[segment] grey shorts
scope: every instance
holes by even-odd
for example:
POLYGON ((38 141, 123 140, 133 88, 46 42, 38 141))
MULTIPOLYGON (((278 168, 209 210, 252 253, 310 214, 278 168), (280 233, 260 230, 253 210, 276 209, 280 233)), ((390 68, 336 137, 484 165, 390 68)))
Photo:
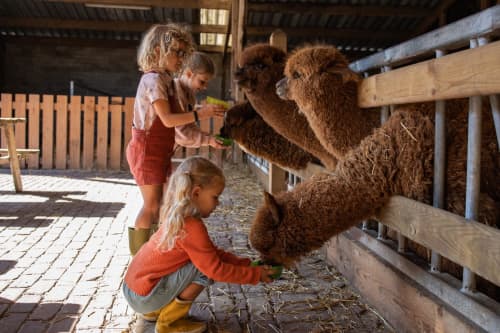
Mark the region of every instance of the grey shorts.
POLYGON ((173 301, 175 297, 179 295, 187 286, 193 283, 206 287, 214 282, 200 272, 191 262, 189 262, 176 271, 162 278, 156 285, 149 294, 145 296, 138 295, 129 288, 124 281, 122 289, 125 298, 128 303, 136 312, 143 313, 149 313, 160 309, 173 301))

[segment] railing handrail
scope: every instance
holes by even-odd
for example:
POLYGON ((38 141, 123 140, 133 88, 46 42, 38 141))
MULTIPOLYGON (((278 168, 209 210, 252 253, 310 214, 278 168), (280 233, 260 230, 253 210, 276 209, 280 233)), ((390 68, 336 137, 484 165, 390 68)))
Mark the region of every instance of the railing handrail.
POLYGON ((410 61, 416 57, 426 55, 432 56, 437 49, 448 50, 468 46, 469 40, 475 38, 500 35, 500 4, 490 8, 419 36, 374 54, 356 61, 349 65, 352 70, 360 73, 386 66, 400 65, 410 61))

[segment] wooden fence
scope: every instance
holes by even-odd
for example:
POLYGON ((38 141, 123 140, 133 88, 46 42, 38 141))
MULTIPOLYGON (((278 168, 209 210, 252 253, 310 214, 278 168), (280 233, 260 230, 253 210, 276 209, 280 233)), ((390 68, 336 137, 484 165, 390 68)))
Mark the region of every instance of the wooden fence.
MULTIPOLYGON (((31 154, 21 163, 21 167, 33 169, 41 168, 45 169, 128 170, 125 153, 126 147, 131 137, 131 130, 133 115, 134 97, 106 97, 53 95, 21 94, 14 94, 2 93, 0 97, 0 117, 19 117, 28 119, 25 123, 18 123, 15 128, 16 148, 32 148, 40 150, 40 154, 31 154)), ((195 149, 188 149, 180 147, 175 154, 176 159, 197 154, 220 161, 222 151, 206 147, 195 149)), ((208 119, 200 121, 200 129, 210 133, 217 133, 222 125, 222 119, 208 119)), ((3 132, 0 138, 0 147, 6 148, 6 141, 3 132)))

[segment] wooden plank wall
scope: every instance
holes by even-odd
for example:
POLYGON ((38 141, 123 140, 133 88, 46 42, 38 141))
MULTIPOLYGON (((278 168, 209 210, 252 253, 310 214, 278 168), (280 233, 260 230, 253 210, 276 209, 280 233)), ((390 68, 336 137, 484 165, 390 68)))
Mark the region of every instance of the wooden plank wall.
MULTIPOLYGON (((127 145, 131 138, 134 98, 130 97, 106 97, 53 95, 15 94, 1 93, 0 98, 0 117, 22 117, 28 120, 24 123, 15 124, 16 148, 33 148, 40 149, 40 154, 31 154, 21 161, 21 168, 105 170, 129 170, 125 154, 127 145)), ((222 162, 222 151, 207 147, 196 149, 187 149, 179 146, 174 157, 181 159, 190 156, 198 154, 211 159, 218 163, 222 162)), ((214 118, 200 121, 200 126, 206 133, 219 133, 223 121, 214 118)), ((0 148, 6 148, 5 136, 2 131, 0 138, 0 148)))

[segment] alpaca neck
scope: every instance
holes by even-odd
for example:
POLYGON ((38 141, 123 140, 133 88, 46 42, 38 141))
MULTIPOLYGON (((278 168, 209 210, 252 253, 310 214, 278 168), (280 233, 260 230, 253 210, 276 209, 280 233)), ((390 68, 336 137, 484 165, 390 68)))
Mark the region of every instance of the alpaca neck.
POLYGON ((246 92, 247 97, 256 111, 262 116, 267 123, 272 122, 279 121, 283 119, 283 115, 281 110, 286 102, 279 98, 276 94, 274 88, 267 89, 259 89, 255 91, 251 92, 246 92))
POLYGON ((335 91, 330 94, 328 98, 319 98, 313 99, 305 112, 308 117, 308 121, 320 140, 324 147, 328 147, 329 151, 337 156, 337 158, 341 158, 350 150, 360 144, 361 140, 372 133, 373 129, 380 126, 380 116, 378 112, 368 110, 359 108, 357 104, 357 93, 353 90, 349 91, 345 89, 342 91, 335 91), (319 110, 323 112, 316 112, 319 110))

